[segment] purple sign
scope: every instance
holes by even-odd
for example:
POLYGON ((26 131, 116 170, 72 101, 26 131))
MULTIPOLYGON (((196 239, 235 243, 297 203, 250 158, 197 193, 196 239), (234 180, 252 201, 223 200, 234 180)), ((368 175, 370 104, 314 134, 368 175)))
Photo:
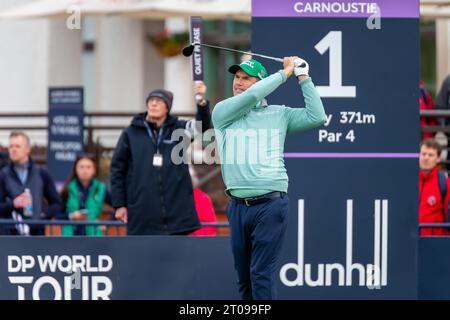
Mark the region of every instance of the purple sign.
POLYGON ((366 18, 371 16, 383 18, 419 18, 419 0, 376 0, 372 1, 344 0, 335 1, 331 0, 314 1, 310 0, 301 1, 295 0, 284 0, 276 2, 272 0, 252 0, 252 17, 333 17, 366 18))

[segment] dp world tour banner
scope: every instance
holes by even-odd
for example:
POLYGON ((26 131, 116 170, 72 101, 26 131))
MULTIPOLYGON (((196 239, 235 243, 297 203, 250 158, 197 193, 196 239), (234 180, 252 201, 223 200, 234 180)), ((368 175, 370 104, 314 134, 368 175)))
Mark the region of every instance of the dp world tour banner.
POLYGON ((57 185, 62 183, 67 179, 77 154, 83 151, 83 88, 77 87, 60 87, 49 89, 48 135, 48 168, 57 185))
POLYGON ((217 299, 222 300, 239 298, 228 237, 145 236, 135 237, 0 237, 0 300, 113 300, 162 299, 193 300, 217 299))
MULTIPOLYGON (((295 299, 413 299, 417 297, 417 228, 418 112, 418 42, 419 0, 336 1, 254 0, 252 10, 252 51, 278 57, 298 55, 310 63, 310 75, 322 98, 328 120, 322 127, 288 136, 285 148, 285 160, 289 176, 290 218, 278 276, 280 298, 295 299)), ((304 107, 304 102, 297 82, 291 79, 268 97, 269 102, 295 107, 304 107)), ((279 63, 264 61, 271 73, 283 67, 279 63)))

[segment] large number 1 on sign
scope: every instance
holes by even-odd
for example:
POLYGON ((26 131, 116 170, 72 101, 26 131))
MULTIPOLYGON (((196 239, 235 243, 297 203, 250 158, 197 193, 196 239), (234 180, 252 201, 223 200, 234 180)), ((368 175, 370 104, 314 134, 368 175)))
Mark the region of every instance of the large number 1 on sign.
POLYGON ((317 89, 321 97, 345 97, 352 98, 356 97, 356 86, 342 86, 342 31, 330 31, 325 37, 316 44, 315 49, 321 54, 323 54, 330 49, 329 58, 329 64, 330 68, 329 75, 329 86, 316 86, 317 89))

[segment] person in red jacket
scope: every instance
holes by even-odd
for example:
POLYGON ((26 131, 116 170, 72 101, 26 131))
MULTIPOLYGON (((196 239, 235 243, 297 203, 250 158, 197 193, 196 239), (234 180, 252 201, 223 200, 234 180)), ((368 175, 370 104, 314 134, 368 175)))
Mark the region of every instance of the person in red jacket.
MULTIPOLYGON (((420 110, 433 110, 434 108, 434 104, 431 96, 427 89, 425 88, 422 80, 420 80, 419 85, 420 93, 419 98, 419 102, 420 110)), ((425 117, 421 116, 420 119, 420 126, 436 126, 439 124, 436 118, 429 117, 425 117)), ((436 134, 433 132, 422 132, 422 139, 433 137, 436 134)))
MULTIPOLYGON (((197 212, 200 223, 208 222, 209 223, 213 223, 217 222, 214 208, 211 200, 209 196, 198 188, 198 178, 197 174, 191 166, 189 169, 193 186, 193 190, 195 207, 197 212)), ((189 235, 196 236, 217 236, 217 227, 202 227, 189 235)))
MULTIPOLYGON (((436 140, 432 138, 424 139, 420 144, 420 148, 419 163, 420 167, 419 178, 419 223, 439 223, 446 222, 447 218, 449 198, 450 191, 445 193, 444 200, 441 194, 442 192, 439 181, 439 175, 443 173, 439 173, 437 165, 440 161, 441 146, 439 144, 436 140)), ((443 228, 422 228, 420 232, 420 236, 431 236, 448 235, 448 232, 443 228)), ((450 190, 450 186, 449 179, 443 176, 446 186, 445 190, 450 190)))

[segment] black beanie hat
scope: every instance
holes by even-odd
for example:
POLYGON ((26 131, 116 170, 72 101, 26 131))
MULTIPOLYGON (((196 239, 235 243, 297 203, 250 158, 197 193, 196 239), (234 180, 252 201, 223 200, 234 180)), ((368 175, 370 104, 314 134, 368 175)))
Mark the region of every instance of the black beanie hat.
POLYGON ((150 98, 154 97, 158 97, 162 99, 165 102, 168 109, 168 111, 170 111, 172 106, 173 98, 173 93, 170 91, 162 89, 156 89, 158 90, 154 90, 149 93, 146 99, 146 105, 150 99, 150 98))

